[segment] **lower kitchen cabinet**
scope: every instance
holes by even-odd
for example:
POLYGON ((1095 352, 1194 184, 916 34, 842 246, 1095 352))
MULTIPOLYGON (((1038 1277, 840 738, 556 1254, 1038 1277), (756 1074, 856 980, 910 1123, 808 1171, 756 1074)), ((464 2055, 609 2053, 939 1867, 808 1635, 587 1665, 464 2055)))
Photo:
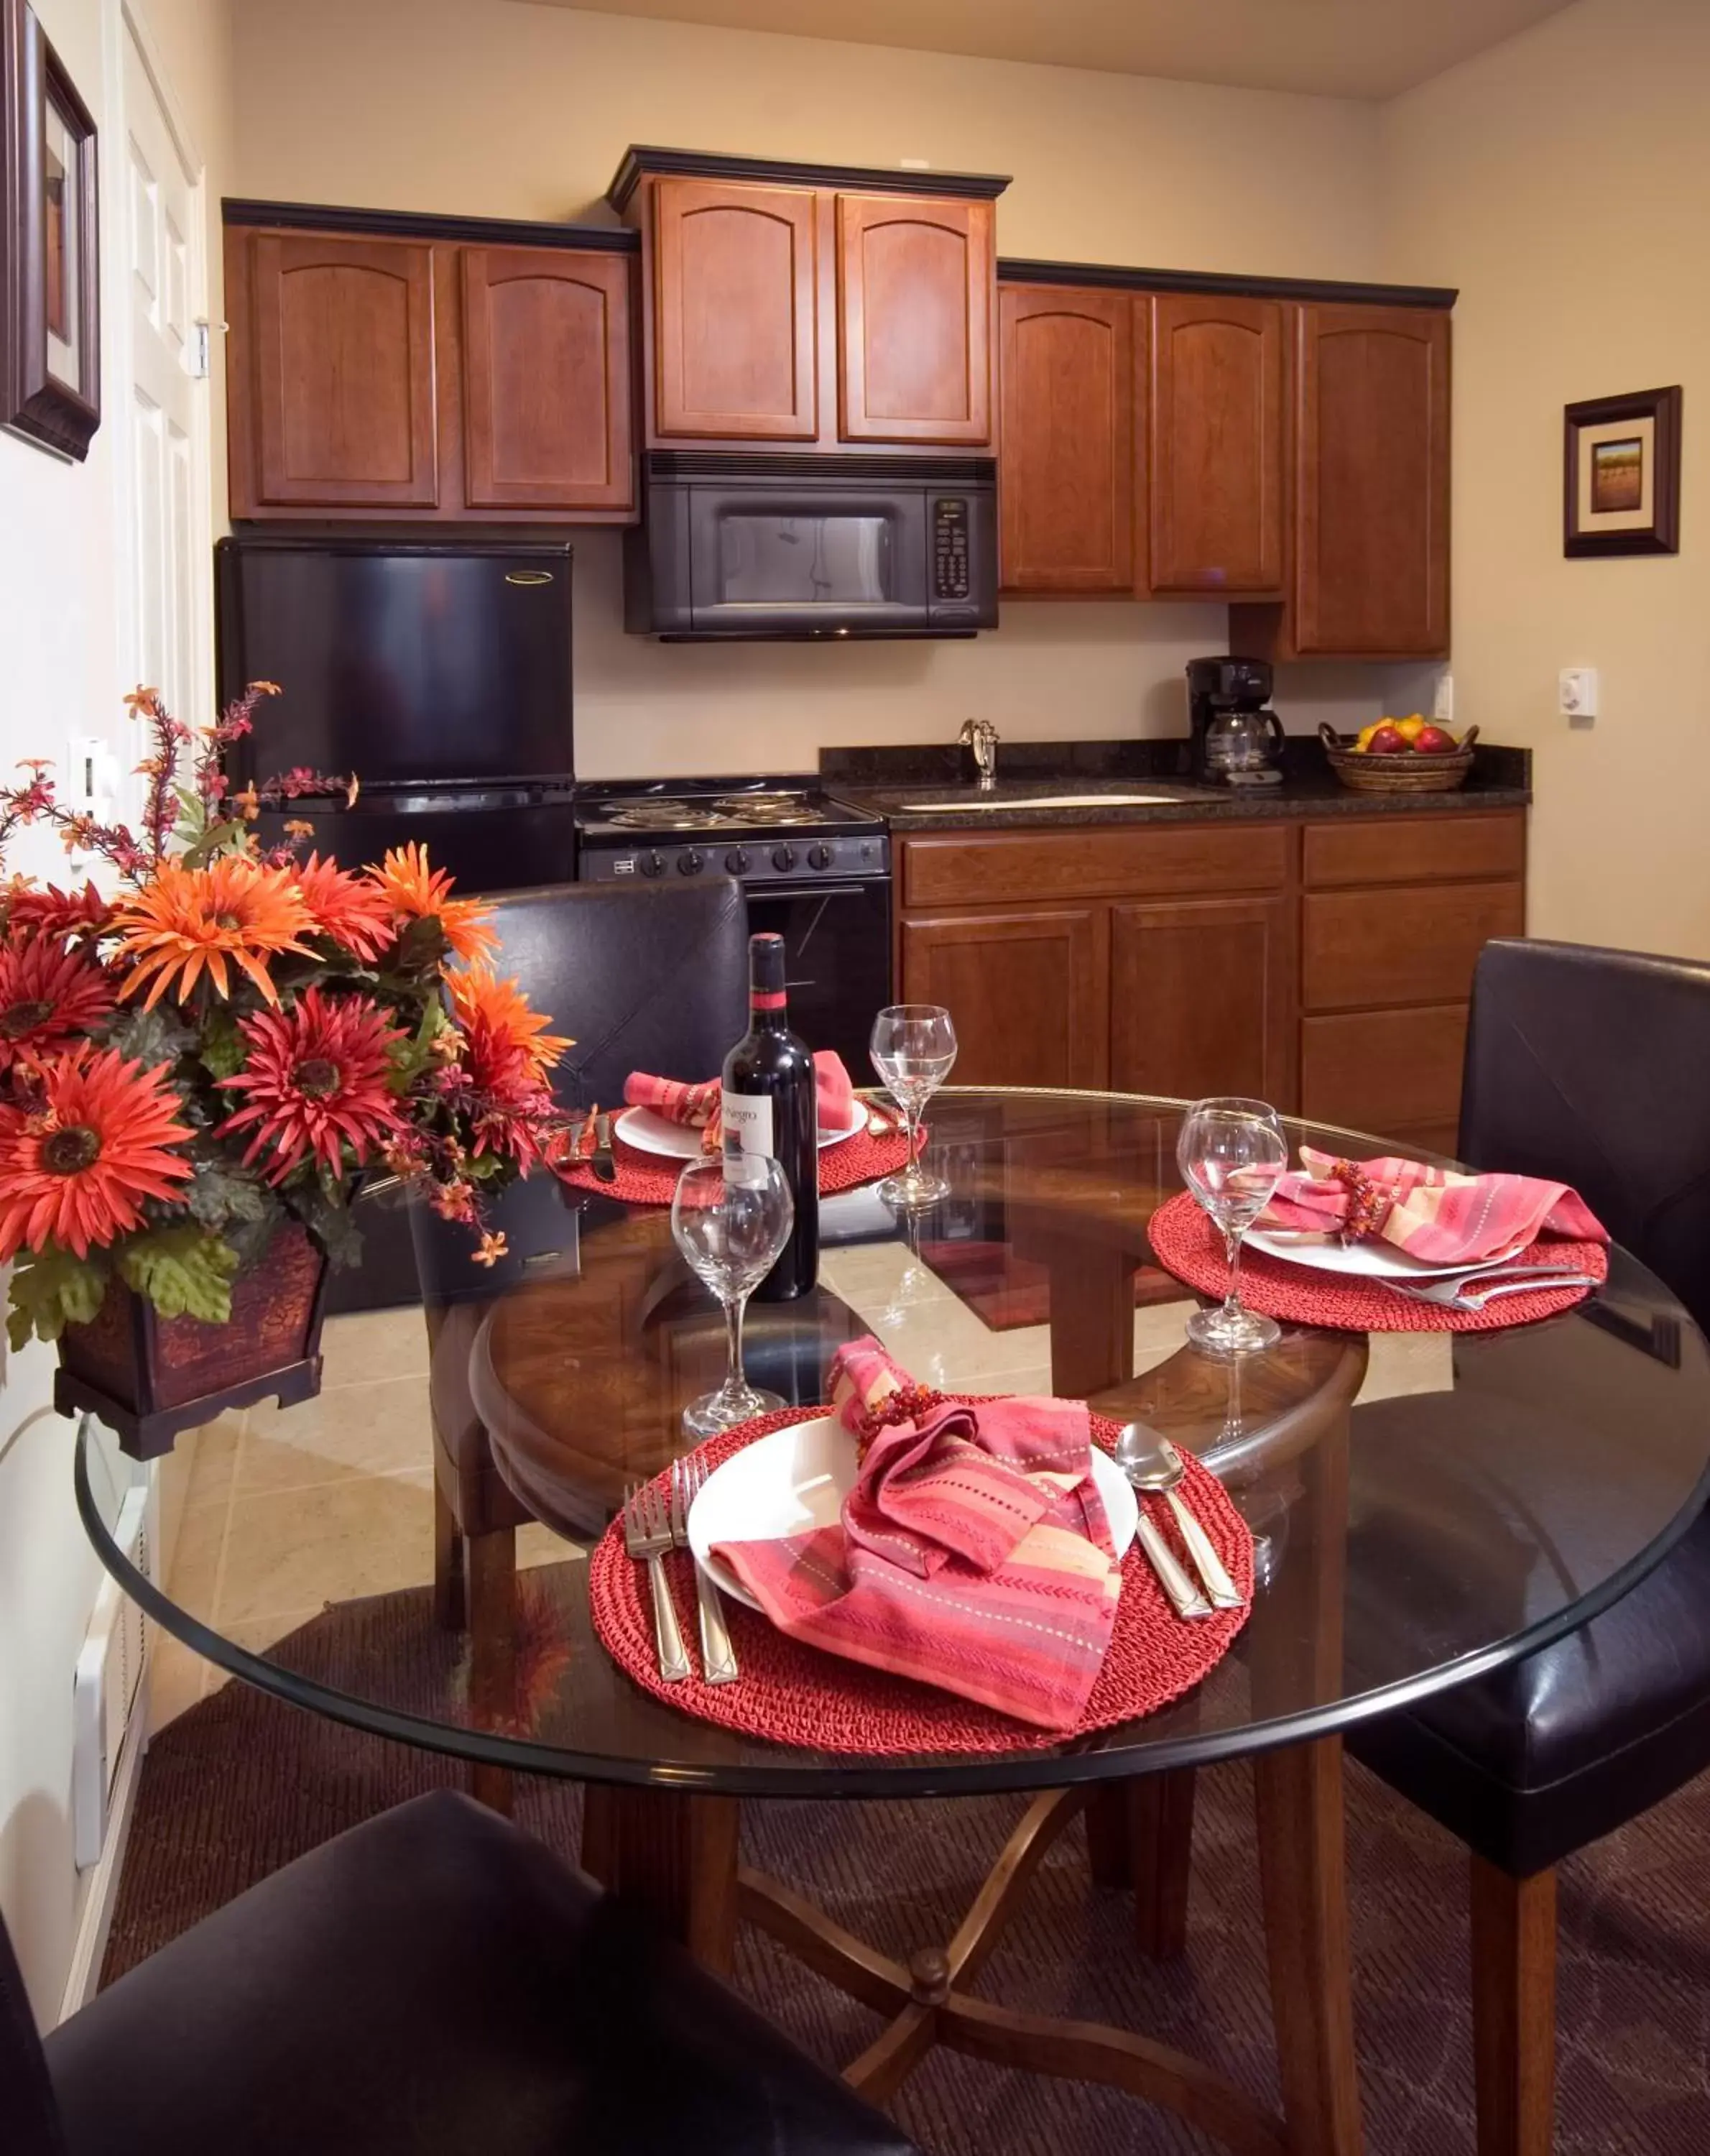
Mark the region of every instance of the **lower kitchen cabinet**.
POLYGON ((1189 1098, 1226 1092, 1285 1102, 1293 1097, 1293 1043, 1295 995, 1294 906, 1291 898, 1278 896, 1205 900, 1177 905, 1114 905, 1110 916, 1109 1084, 1114 1090, 1189 1098))
POLYGON ((901 928, 901 999, 942 1004, 952 1013, 959 1042, 955 1081, 962 1084, 1095 1087, 1105 1084, 1103 1026, 1107 1002, 1104 978, 1108 941, 1105 908, 1081 906, 998 910, 906 919, 901 928))

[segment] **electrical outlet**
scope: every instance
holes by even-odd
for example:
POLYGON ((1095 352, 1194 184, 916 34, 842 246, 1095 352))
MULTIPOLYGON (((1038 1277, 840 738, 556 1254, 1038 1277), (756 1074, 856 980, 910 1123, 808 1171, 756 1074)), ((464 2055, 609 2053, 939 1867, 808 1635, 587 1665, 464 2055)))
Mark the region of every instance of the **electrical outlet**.
POLYGON ((1584 723, 1594 721, 1598 715, 1599 676, 1595 668, 1579 667, 1562 669, 1559 675, 1559 704, 1561 711, 1571 721, 1584 723))
POLYGON ((1452 675, 1446 670, 1437 676, 1435 690, 1432 716, 1437 721, 1446 725, 1452 724, 1454 717, 1454 685, 1452 675))

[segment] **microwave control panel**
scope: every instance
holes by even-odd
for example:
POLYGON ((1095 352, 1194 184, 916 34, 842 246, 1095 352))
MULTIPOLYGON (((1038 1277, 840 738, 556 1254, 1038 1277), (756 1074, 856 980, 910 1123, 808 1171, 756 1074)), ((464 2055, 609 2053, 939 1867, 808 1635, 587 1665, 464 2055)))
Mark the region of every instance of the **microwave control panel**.
POLYGON ((932 501, 932 558, 933 597, 936 602, 966 602, 970 596, 969 503, 964 496, 939 496, 932 501))

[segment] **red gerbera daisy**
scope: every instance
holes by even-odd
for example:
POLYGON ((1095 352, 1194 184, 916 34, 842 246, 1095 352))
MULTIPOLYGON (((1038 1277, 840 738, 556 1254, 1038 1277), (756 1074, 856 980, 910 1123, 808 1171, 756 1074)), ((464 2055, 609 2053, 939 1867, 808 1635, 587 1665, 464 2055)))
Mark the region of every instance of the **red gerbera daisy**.
POLYGON ((57 943, 75 934, 99 935, 106 929, 111 919, 112 907, 90 880, 81 891, 65 892, 51 885, 43 889, 16 882, 4 897, 6 925, 12 932, 31 932, 57 943))
POLYGON ((171 1148, 192 1138, 161 1068, 151 1070, 110 1050, 93 1053, 85 1045, 43 1068, 45 1109, 32 1115, 0 1109, 0 1263, 23 1247, 39 1252, 49 1241, 84 1258, 92 1246, 105 1247, 142 1222, 141 1201, 149 1196, 172 1201, 192 1172, 189 1160, 171 1148))
POLYGON ((396 931, 392 903, 372 880, 340 870, 332 860, 322 861, 316 852, 294 870, 295 880, 310 916, 309 932, 327 937, 366 963, 372 961, 393 942, 396 931))
POLYGON ((114 998, 105 975, 82 953, 42 936, 0 945, 0 1073, 10 1069, 18 1060, 64 1048, 74 1037, 85 1033, 114 1008, 114 998))
POLYGON ((388 1051, 404 1038, 373 1001, 357 996, 333 1000, 311 987, 289 1012, 261 1012, 240 1027, 250 1051, 243 1070, 218 1082, 243 1096, 244 1104, 220 1127, 220 1135, 251 1127, 254 1133, 243 1158, 247 1165, 269 1147, 273 1156, 266 1171, 268 1180, 279 1184, 311 1157, 336 1176, 343 1170, 343 1144, 350 1143, 361 1166, 373 1149, 395 1138, 404 1123, 388 1085, 388 1051))

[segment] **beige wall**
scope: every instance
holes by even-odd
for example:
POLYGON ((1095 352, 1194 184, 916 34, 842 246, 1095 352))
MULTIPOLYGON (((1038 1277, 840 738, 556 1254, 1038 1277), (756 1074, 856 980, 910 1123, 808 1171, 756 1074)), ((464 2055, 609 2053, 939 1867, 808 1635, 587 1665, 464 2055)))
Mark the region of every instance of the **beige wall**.
POLYGON ((1581 0, 1581 4, 1397 101, 1384 116, 1390 192, 1389 274, 1457 283, 1452 600, 1457 717, 1536 751, 1532 926, 1544 935, 1710 957, 1710 861, 1704 804, 1710 793, 1710 8, 1701 0, 1581 0), (1682 546, 1677 557, 1569 560, 1561 555, 1562 406, 1569 401, 1676 382, 1685 386, 1682 546), (1557 713, 1557 672, 1569 664, 1600 668, 1603 710, 1593 726, 1572 727, 1557 713))
MULTIPOLYGON (((1001 247, 1010 254, 1344 277, 1375 275, 1380 245, 1375 110, 1354 104, 688 27, 493 0, 239 0, 239 184, 248 195, 499 216, 609 218, 600 198, 630 141, 886 166, 906 158, 1015 176, 1000 206, 1001 247)), ((1012 737, 1050 738, 1181 731, 1185 722, 1180 670, 1188 656, 1226 649, 1226 612, 1212 606, 1006 604, 1002 630, 970 644, 664 649, 621 634, 617 536, 596 531, 578 540, 577 752, 586 776, 806 767, 822 743, 950 738, 970 713, 990 717, 1012 737)), ((1371 711, 1390 677, 1354 670, 1298 680, 1283 705, 1292 724, 1371 711)))

